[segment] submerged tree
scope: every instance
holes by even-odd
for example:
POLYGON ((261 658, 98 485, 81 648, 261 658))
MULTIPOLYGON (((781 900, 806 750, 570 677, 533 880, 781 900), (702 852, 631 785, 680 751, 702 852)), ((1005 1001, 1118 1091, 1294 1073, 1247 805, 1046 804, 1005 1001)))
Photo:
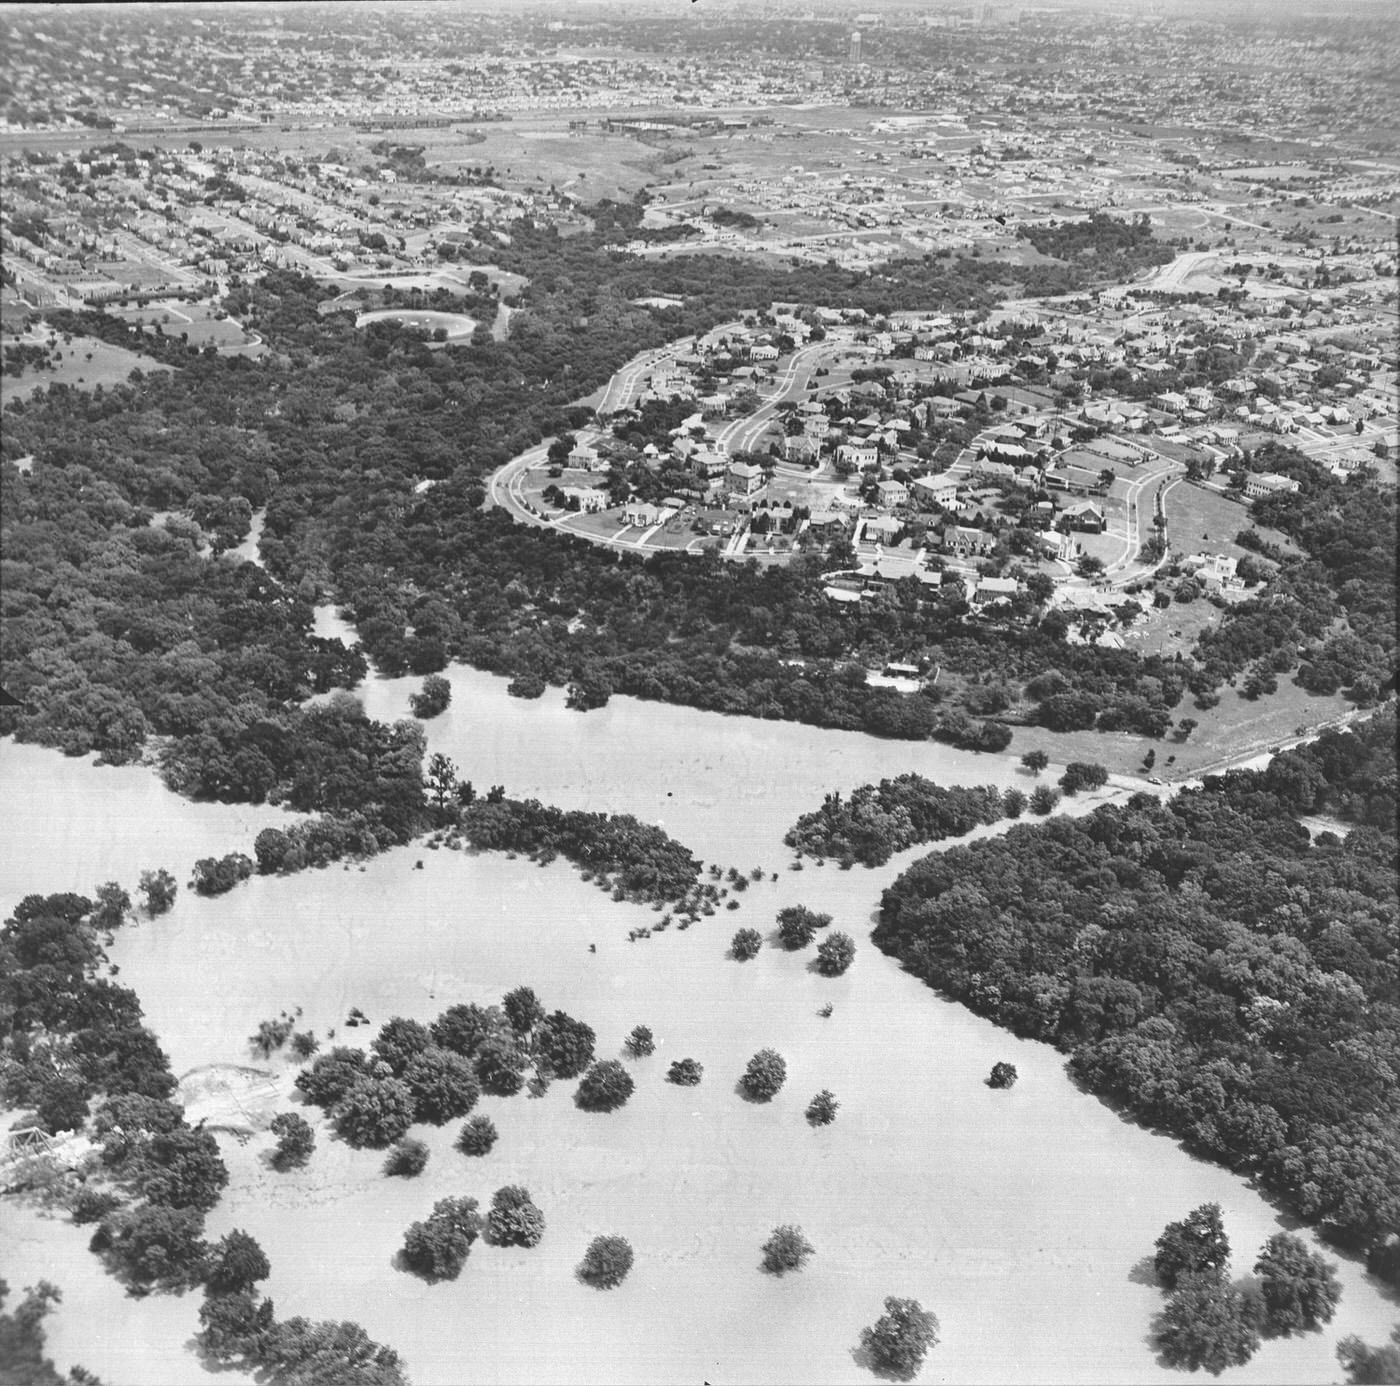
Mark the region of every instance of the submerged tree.
POLYGON ((493 1197, 492 1207, 487 1219, 486 1234, 488 1241, 497 1246, 519 1245, 525 1247, 534 1247, 542 1238, 545 1224, 542 1212, 534 1203, 527 1189, 521 1186, 504 1186, 493 1197))
POLYGON ((1172 1366, 1193 1370, 1203 1369, 1216 1376, 1230 1366, 1241 1366, 1248 1362, 1260 1344, 1256 1311, 1241 1290, 1214 1270, 1181 1273, 1163 1314, 1157 1340, 1163 1358, 1172 1366))
POLYGON ((483 1114, 478 1114, 465 1123, 458 1137, 457 1148, 463 1154, 474 1157, 486 1156, 491 1151, 498 1138, 498 1130, 491 1118, 483 1114))
POLYGON ((667 1075, 667 1081, 680 1086, 691 1086, 699 1084, 703 1075, 703 1066, 694 1058, 683 1058, 672 1062, 667 1075))
POLYGON ((384 1170, 386 1175, 393 1177, 415 1177, 423 1171, 429 1159, 429 1151, 427 1146, 421 1139, 405 1138, 397 1142, 392 1148, 385 1162, 384 1170))
POLYGON ((414 1273, 431 1282, 456 1279, 481 1231, 482 1223, 475 1198, 463 1197, 439 1200, 426 1220, 412 1224, 406 1233, 402 1255, 404 1264, 414 1273))
POLYGON ((764 1049, 757 1052, 750 1060, 740 1081, 746 1095, 757 1101, 767 1101, 774 1097, 784 1084, 786 1077, 786 1064, 782 1057, 773 1049, 764 1049))
POLYGON ((624 1280, 632 1267, 634 1258, 633 1248, 626 1238, 615 1235, 599 1235, 590 1243, 577 1270, 580 1279, 597 1288, 614 1288, 624 1280))
POLYGON ((629 1034, 625 1042, 625 1047, 629 1055, 635 1058, 647 1057, 655 1052, 655 1041, 653 1033, 650 1028, 644 1025, 637 1025, 629 1034))
POLYGON ((832 977, 841 975, 850 967, 855 955, 855 944, 848 934, 838 931, 832 933, 818 946, 816 964, 817 970, 825 976, 832 977))
POLYGON ((774 1229, 768 1240, 763 1246, 763 1269, 778 1276, 788 1271, 800 1269, 816 1250, 805 1237, 800 1227, 792 1225, 780 1225, 774 1229))
POLYGON ((1332 1319, 1341 1295, 1333 1264, 1311 1250, 1296 1236, 1281 1231, 1268 1239, 1253 1269, 1260 1279, 1260 1290, 1265 1312, 1264 1332, 1271 1337, 1318 1330, 1332 1319))
POLYGON ((305 1165, 313 1152, 315 1144, 314 1132, 306 1120, 296 1113, 280 1113, 272 1119, 269 1130, 279 1138, 271 1157, 271 1162, 276 1169, 283 1171, 305 1165))
POLYGON ((994 1064, 988 1079, 988 1085, 993 1088, 1000 1089, 1006 1089, 1012 1087, 1018 1079, 1018 1072, 1014 1065, 1004 1061, 994 1064))
POLYGON ((1229 1261, 1230 1245, 1223 1228, 1220 1206, 1214 1202, 1197 1207, 1183 1220, 1169 1224, 1156 1242, 1154 1268, 1163 1285, 1169 1290, 1174 1289, 1180 1276, 1204 1272, 1222 1276, 1229 1261))
POLYGON ((612 1111, 626 1103, 634 1091, 634 1080, 626 1068, 618 1060, 603 1060, 593 1065, 580 1083, 575 1099, 576 1105, 585 1110, 596 1111, 612 1111))
POLYGON ((862 1333, 862 1345, 876 1371, 887 1373, 901 1379, 910 1379, 920 1368, 929 1349, 938 1343, 939 1321, 932 1312, 924 1310, 917 1300, 890 1296, 884 1300, 885 1313, 862 1333))
POLYGON ((791 906, 780 911, 777 917, 779 937, 784 946, 790 950, 797 950, 811 943, 818 929, 828 926, 831 922, 831 915, 814 912, 803 906, 791 906))

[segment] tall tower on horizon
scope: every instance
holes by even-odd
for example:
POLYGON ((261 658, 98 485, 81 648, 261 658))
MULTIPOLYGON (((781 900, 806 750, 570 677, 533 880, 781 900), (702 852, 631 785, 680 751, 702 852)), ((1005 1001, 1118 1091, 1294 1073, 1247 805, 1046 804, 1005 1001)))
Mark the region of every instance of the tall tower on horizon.
POLYGON ((859 30, 851 32, 849 44, 849 61, 853 64, 859 64, 862 60, 862 39, 861 34, 859 30))

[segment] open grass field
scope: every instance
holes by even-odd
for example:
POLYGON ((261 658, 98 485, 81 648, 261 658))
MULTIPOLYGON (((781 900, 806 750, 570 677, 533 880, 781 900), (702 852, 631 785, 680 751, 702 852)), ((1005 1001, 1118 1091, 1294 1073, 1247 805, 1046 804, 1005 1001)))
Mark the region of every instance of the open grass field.
POLYGON ((502 186, 512 189, 554 185, 588 203, 607 197, 624 201, 659 174, 663 150, 622 135, 605 135, 595 130, 579 136, 568 133, 566 116, 549 121, 490 124, 472 127, 486 138, 480 143, 466 141, 449 130, 404 132, 402 141, 426 145, 425 157, 430 166, 450 173, 475 167, 494 166, 502 186))
POLYGON ((1183 480, 1171 488, 1165 498, 1169 541, 1174 553, 1185 556, 1204 550, 1241 557, 1251 552, 1235 542, 1236 536, 1245 529, 1256 528, 1266 541, 1280 545, 1285 551, 1293 550, 1287 538, 1278 532, 1253 526, 1248 502, 1237 502, 1213 490, 1183 480))
POLYGON ((50 337, 61 357, 52 368, 36 370, 30 368, 21 376, 0 375, 0 408, 12 401, 26 399, 41 387, 60 384, 88 390, 125 383, 134 368, 147 373, 171 369, 149 358, 93 338, 78 336, 65 345, 61 339, 50 337))
MULTIPOLYGON (((1278 693, 1255 701, 1246 700, 1234 689, 1225 686, 1219 706, 1206 711, 1196 710, 1189 695, 1173 711, 1176 722, 1192 717, 1200 723, 1185 743, 1178 740, 1175 730, 1159 741, 1133 734, 1094 732, 1054 733, 1038 727, 1016 727, 1013 749, 1017 755, 1034 748, 1045 749, 1055 762, 1078 760, 1102 763, 1114 774, 1144 775, 1143 759, 1149 749, 1156 750, 1156 763, 1151 772, 1170 783, 1218 769, 1225 761, 1268 751, 1270 747, 1294 739, 1300 727, 1316 727, 1349 713, 1354 706, 1339 696, 1314 695, 1294 685, 1287 676, 1280 676, 1278 693)), ((1170 628, 1186 630, 1176 612, 1189 613, 1202 606, 1213 612, 1207 603, 1197 602, 1183 609, 1174 605, 1164 613, 1176 623, 1170 628)), ((1129 648, 1136 648, 1130 632, 1129 648)))
POLYGON ((155 302, 133 308, 109 307, 106 312, 127 322, 159 325, 167 336, 180 338, 199 348, 212 344, 220 350, 256 345, 238 324, 213 305, 170 300, 155 302))

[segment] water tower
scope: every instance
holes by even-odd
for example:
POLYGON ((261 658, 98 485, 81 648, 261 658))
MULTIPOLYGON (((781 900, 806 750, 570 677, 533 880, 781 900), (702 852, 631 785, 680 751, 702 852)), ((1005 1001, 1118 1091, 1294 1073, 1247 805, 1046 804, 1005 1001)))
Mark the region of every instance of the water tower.
POLYGON ((849 45, 849 61, 853 64, 859 64, 862 60, 862 40, 860 31, 851 31, 849 45))

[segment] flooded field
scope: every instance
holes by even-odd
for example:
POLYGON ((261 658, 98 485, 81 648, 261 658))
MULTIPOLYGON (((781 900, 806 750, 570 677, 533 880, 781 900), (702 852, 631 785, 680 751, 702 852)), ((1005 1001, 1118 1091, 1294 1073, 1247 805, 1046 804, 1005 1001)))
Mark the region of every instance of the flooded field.
MULTIPOLYGON (((659 923, 657 911, 614 902, 567 866, 409 846, 359 866, 254 880, 217 900, 182 894, 171 915, 123 930, 111 953, 181 1075, 199 1067, 253 1063, 246 1039, 262 1020, 294 1008, 324 1042, 365 1044, 392 1014, 428 1021, 454 1002, 490 1003, 522 983, 597 1030, 599 1057, 614 1057, 634 1024, 655 1030, 657 1054, 631 1063, 637 1094, 611 1116, 576 1110, 572 1082, 556 1082, 542 1098, 482 1099, 502 1134, 491 1156, 471 1161, 451 1148, 458 1125, 414 1128, 433 1154, 417 1180, 385 1179, 381 1153, 347 1149, 317 1120, 318 1151, 306 1171, 276 1175, 264 1162, 272 1139, 220 1137, 233 1182, 210 1220, 210 1236, 242 1226, 266 1248, 278 1314, 352 1319, 403 1353, 415 1383, 868 1380, 852 1353, 887 1294, 918 1297, 943 1323, 923 1380, 1145 1382, 1179 1379, 1156 1363, 1147 1338, 1163 1299, 1139 1267, 1164 1225, 1205 1201, 1219 1201, 1241 1272, 1282 1221, 1243 1181, 1130 1124, 1067 1081, 1061 1056, 949 1004, 874 950, 867 938, 880 892, 918 851, 874 871, 792 866, 781 834, 826 792, 915 768, 945 783, 1026 783, 1014 760, 619 699, 597 713, 571 713, 556 689, 534 703, 509 698, 502 679, 453 669, 451 709, 427 724, 430 748, 452 755, 464 777, 563 805, 628 812, 661 824, 707 860, 769 873, 713 917, 629 943, 629 932, 659 923), (517 1181, 529 1187, 548 1224, 538 1249, 475 1248, 459 1281, 431 1287, 393 1267, 405 1228, 449 1194, 478 1197, 517 1181), (735 927, 771 932, 777 909, 796 902, 827 912, 858 941, 856 964, 839 980, 815 975, 810 957, 766 948, 747 965, 725 956, 735 927), (589 1239, 607 1231, 630 1238, 637 1263, 623 1288, 600 1295, 572 1275, 589 1239), (760 1246, 777 1223, 798 1223, 818 1251, 805 1271, 776 1280, 759 1272, 760 1246), (734 1088, 749 1055, 771 1045, 787 1059, 788 1083, 771 1104, 751 1105, 734 1088), (812 1130, 802 1110, 825 1087, 843 1104, 834 1126, 812 1130), (699 1088, 666 1084, 668 1063, 688 1055, 706 1066, 699 1088), (1018 1066, 1017 1087, 993 1092, 984 1079, 1000 1059, 1018 1066), (361 1007, 371 1026, 346 1028, 350 1008, 361 1007)), ((160 863, 183 877, 195 856, 242 847, 278 811, 191 805, 163 791, 148 770, 109 770, 9 742, 0 747, 7 793, 0 831, 6 903, 31 890, 82 889, 160 863)), ((86 1231, 6 1205, 0 1271, 15 1286, 49 1275, 69 1296, 50 1321, 50 1350, 61 1367, 80 1362, 115 1384, 165 1386, 200 1373, 185 1344, 197 1325, 198 1296, 129 1302, 85 1249, 86 1231)), ((1325 1334, 1269 1344, 1225 1382, 1324 1382, 1336 1377, 1333 1343, 1348 1331, 1382 1342, 1394 1309, 1346 1262, 1342 1309, 1325 1334)), ((371 679, 362 691, 372 716, 402 717, 418 680, 371 679)), ((280 1057, 268 1065, 289 1108, 294 1069, 280 1057)), ((343 629, 322 612, 321 634, 343 629)))

